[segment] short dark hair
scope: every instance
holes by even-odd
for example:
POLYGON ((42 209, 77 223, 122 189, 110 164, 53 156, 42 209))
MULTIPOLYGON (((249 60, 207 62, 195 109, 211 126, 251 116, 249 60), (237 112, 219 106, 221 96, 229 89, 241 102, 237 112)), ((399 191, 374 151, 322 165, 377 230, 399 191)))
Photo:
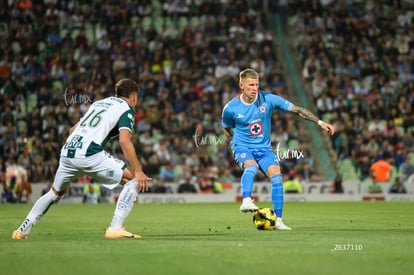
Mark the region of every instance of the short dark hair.
POLYGON ((139 88, 137 83, 134 81, 130 79, 125 78, 120 80, 115 84, 115 96, 118 97, 128 97, 133 93, 137 93, 139 92, 139 88))

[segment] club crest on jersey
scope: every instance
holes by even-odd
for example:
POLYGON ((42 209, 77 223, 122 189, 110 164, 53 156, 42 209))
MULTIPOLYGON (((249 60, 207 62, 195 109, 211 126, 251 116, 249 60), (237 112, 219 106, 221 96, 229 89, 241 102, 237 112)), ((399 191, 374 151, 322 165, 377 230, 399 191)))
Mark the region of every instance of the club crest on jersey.
POLYGON ((266 107, 262 105, 262 106, 259 107, 259 111, 262 113, 264 113, 266 111, 266 107))
POLYGON ((261 135, 263 132, 262 124, 259 120, 259 122, 256 122, 249 124, 250 136, 254 136, 261 135))

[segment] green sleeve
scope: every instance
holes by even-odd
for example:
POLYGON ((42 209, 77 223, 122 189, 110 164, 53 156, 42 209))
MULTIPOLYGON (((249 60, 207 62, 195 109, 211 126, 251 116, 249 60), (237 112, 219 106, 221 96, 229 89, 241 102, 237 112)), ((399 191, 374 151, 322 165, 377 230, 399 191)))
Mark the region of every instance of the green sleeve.
POLYGON ((122 114, 118 122, 118 130, 125 129, 127 129, 133 132, 135 121, 135 112, 132 108, 122 114))

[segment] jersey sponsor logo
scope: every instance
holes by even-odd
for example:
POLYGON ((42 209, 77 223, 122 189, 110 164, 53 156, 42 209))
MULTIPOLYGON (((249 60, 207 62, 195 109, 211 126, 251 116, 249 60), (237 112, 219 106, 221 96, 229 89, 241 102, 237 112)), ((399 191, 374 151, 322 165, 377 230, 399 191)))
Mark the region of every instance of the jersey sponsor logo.
POLYGON ((260 106, 259 109, 260 112, 263 113, 266 111, 266 107, 264 106, 260 106))
POLYGON ((259 120, 259 122, 257 122, 249 124, 249 126, 250 136, 254 136, 261 135, 263 132, 262 124, 259 120))
POLYGON ((127 115, 130 120, 134 120, 133 115, 129 113, 128 115, 127 115))
POLYGON ((83 137, 79 135, 75 135, 70 141, 65 144, 64 149, 81 149, 83 145, 82 141, 83 137))
POLYGON ((244 118, 244 115, 239 113, 236 118, 244 118))

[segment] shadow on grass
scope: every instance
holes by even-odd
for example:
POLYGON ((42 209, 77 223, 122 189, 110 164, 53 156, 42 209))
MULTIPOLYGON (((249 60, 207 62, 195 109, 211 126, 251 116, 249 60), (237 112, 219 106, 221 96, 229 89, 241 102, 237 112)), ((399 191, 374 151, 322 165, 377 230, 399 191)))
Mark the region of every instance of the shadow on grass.
POLYGON ((337 228, 317 227, 298 227, 294 230, 301 231, 322 231, 327 232, 332 231, 341 232, 339 231, 348 232, 357 232, 355 231, 362 232, 389 232, 410 233, 414 233, 414 228, 399 228, 397 227, 383 228, 337 228))
POLYGON ((165 233, 167 234, 163 233, 162 235, 158 234, 145 234, 146 237, 159 238, 183 238, 196 237, 194 238, 205 237, 216 236, 220 235, 221 236, 228 235, 231 233, 217 232, 212 231, 208 233, 181 233, 183 234, 172 233, 171 234, 165 233))

